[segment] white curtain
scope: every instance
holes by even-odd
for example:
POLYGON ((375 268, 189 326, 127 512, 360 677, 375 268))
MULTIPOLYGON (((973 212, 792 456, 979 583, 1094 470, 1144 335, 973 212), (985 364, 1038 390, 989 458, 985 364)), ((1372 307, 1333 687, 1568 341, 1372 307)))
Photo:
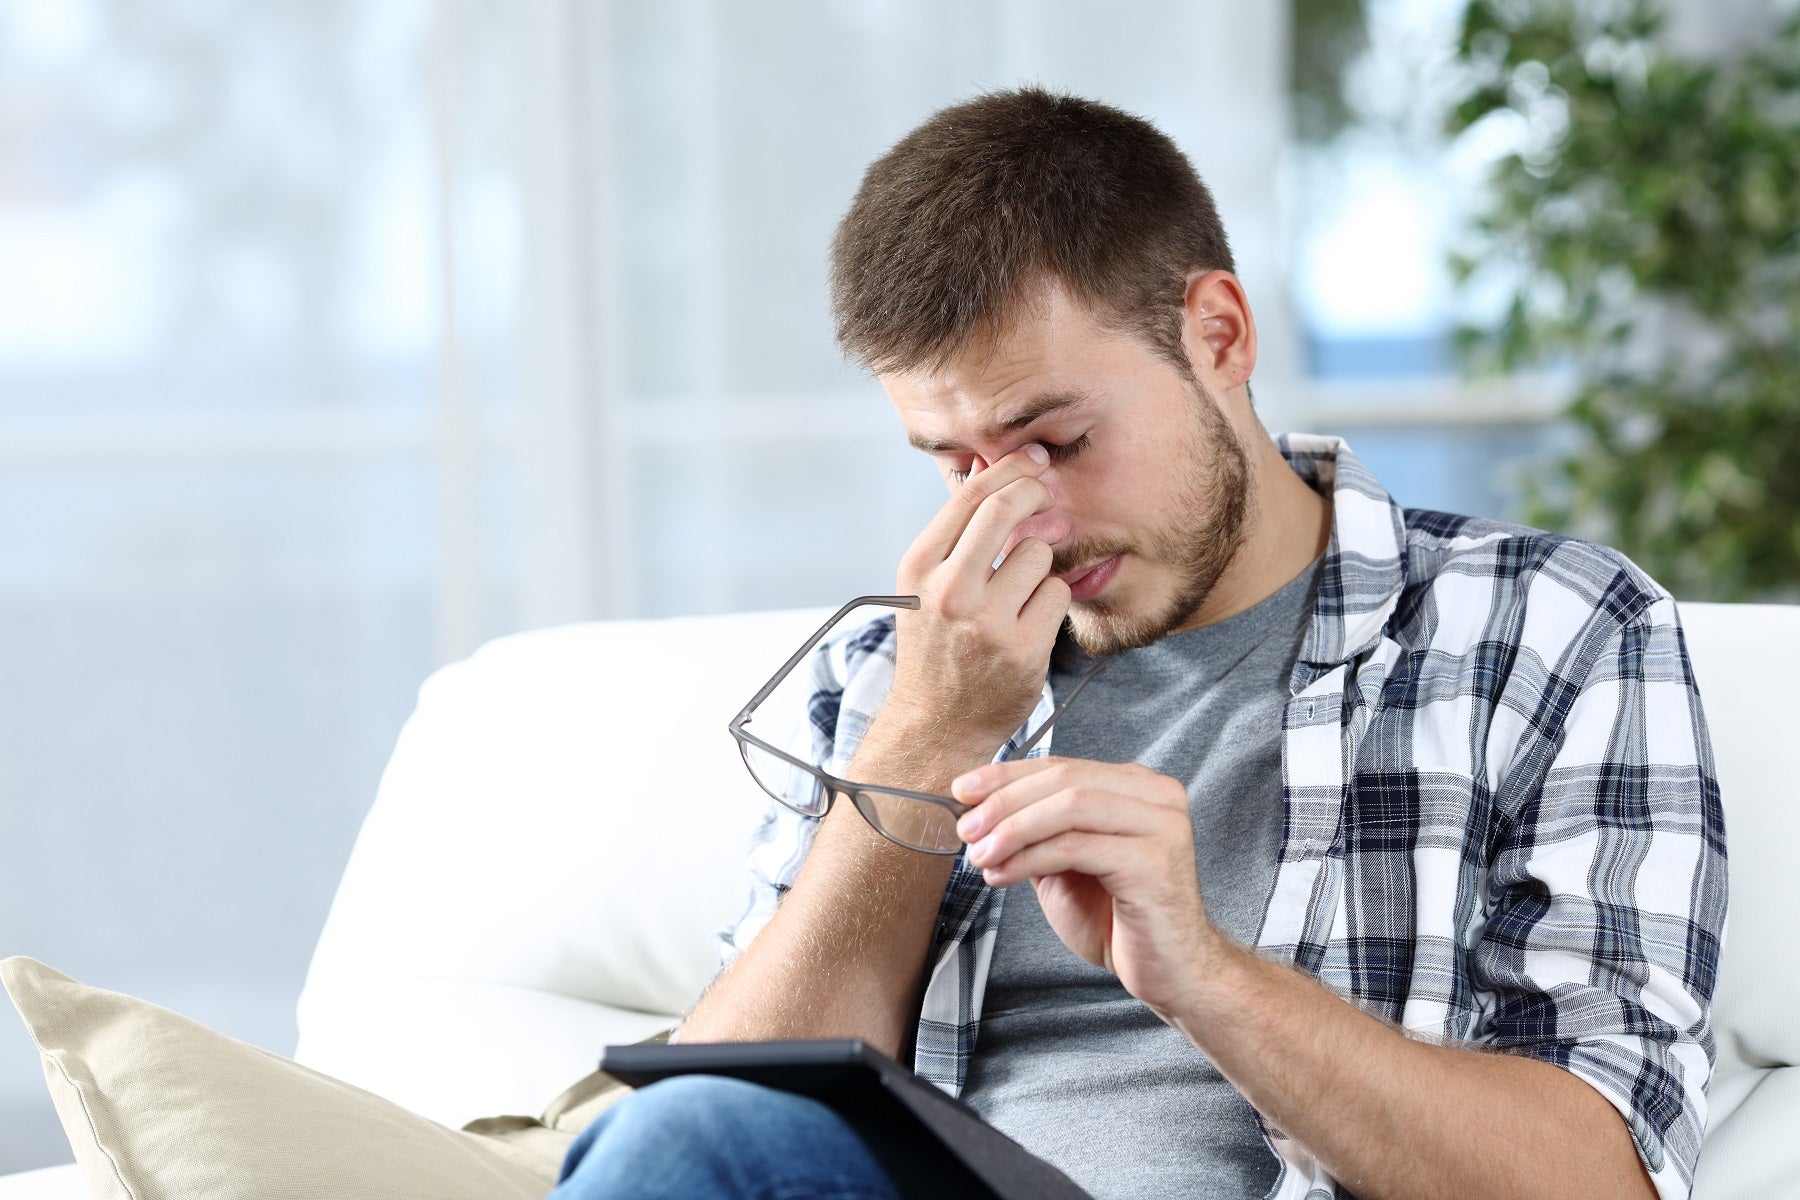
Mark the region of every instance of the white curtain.
MULTIPOLYGON (((263 0, 256 4, 7 0, 0 21, 0 954, 30 953, 91 982, 143 995, 278 1051, 292 1049, 292 1004, 345 855, 418 684, 433 667, 511 630, 570 620, 814 604, 891 587, 897 557, 941 501, 941 488, 872 383, 840 364, 831 342, 822 274, 827 240, 866 163, 939 105, 1026 79, 1103 98, 1153 118, 1188 150, 1216 189, 1264 330, 1258 400, 1277 427, 1292 366, 1278 265, 1274 168, 1284 133, 1282 5, 1162 0, 1110 5, 1044 0, 663 0, 613 4, 572 0, 263 0)), ((34 1059, 16 1023, 0 1022, 0 1172, 65 1158, 34 1059)))
MULTIPOLYGON (((496 96, 518 116, 491 126, 512 151, 489 156, 501 175, 510 167, 522 235, 522 420, 545 435, 520 444, 538 459, 524 501, 533 521, 564 536, 529 542, 518 587, 526 625, 600 614, 655 614, 816 603, 891 586, 894 562, 942 498, 934 478, 908 450, 878 388, 840 363, 830 337, 823 278, 826 244, 867 162, 934 109, 987 88, 1030 80, 1104 98, 1153 118, 1187 148, 1216 188, 1266 330, 1261 392, 1277 416, 1293 362, 1276 250, 1275 176, 1285 129, 1282 6, 1212 3, 829 2, 747 5, 683 1, 602 7, 573 2, 451 9, 456 47, 511 45, 518 84, 496 96)), ((454 108, 453 126, 480 126, 479 102, 454 108)))

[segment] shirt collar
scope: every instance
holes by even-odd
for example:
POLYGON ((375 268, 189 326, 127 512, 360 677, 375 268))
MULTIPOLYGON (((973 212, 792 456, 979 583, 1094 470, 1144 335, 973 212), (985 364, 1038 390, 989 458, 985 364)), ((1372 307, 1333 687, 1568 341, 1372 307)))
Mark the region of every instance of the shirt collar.
POLYGON ((1317 491, 1332 498, 1331 537, 1320 572, 1317 602, 1298 659, 1322 669, 1351 661, 1377 645, 1396 606, 1404 581, 1405 522, 1402 509, 1339 437, 1284 433, 1275 441, 1290 466, 1317 491))

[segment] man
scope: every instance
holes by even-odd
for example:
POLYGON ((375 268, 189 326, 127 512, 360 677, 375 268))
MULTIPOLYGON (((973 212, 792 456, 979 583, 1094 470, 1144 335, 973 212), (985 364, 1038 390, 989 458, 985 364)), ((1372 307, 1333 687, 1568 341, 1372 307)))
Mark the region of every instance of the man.
MULTIPOLYGON (((832 285, 842 344, 876 373, 917 447, 932 455, 953 495, 900 562, 898 590, 921 601, 823 646, 814 667, 815 760, 847 780, 954 797, 962 856, 922 854, 887 838, 847 802, 818 818, 774 808, 755 848, 752 910, 724 939, 728 965, 680 1028, 682 1042, 856 1036, 901 1057, 1098 1196, 1329 1196, 1336 1185, 1361 1197, 1686 1196, 1698 1150, 1713 1049, 1707 1015, 1725 906, 1723 827, 1706 735, 1672 600, 1614 551, 1493 522, 1399 509, 1339 441, 1265 434, 1250 405, 1257 330, 1209 195, 1172 143, 1143 122, 1103 106, 1029 89, 986 96, 937 114, 872 166, 834 244, 832 285), (1008 759, 1100 661, 1107 665, 1028 757, 1008 759)), ((894 1195, 890 1182, 831 1113, 748 1085, 677 1082, 646 1089, 600 1119, 571 1150, 561 1195, 894 1195)))

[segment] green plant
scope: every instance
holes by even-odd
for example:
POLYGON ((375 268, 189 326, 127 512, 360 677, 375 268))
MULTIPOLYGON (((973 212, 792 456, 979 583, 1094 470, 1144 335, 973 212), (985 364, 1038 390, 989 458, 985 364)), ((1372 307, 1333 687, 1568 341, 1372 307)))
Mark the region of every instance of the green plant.
POLYGON ((1731 59, 1696 61, 1675 57, 1659 46, 1660 14, 1645 0, 1475 0, 1466 10, 1457 52, 1468 85, 1450 120, 1452 133, 1509 134, 1514 146, 1498 163, 1492 194, 1453 266, 1468 291, 1502 295, 1504 316, 1458 333, 1465 361, 1479 370, 1566 361, 1575 376, 1568 416, 1578 443, 1530 487, 1529 520, 1617 545, 1680 596, 1713 599, 1800 599, 1800 14, 1731 59))
POLYGON ((1345 75, 1351 63, 1370 48, 1364 0, 1290 0, 1289 71, 1291 116, 1294 136, 1304 144, 1327 144, 1358 119, 1346 98, 1345 75))

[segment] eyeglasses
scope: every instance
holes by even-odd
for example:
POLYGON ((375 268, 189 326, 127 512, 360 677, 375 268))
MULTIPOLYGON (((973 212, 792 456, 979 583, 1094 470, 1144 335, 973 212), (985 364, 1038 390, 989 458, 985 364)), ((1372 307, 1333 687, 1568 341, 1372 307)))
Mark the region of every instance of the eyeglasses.
MULTIPOLYGON (((755 694, 730 723, 729 729, 753 778, 770 797, 803 816, 823 818, 839 793, 849 796, 862 817, 884 838, 911 849, 938 855, 957 855, 964 845, 954 830, 958 818, 970 808, 947 796, 899 788, 856 783, 831 774, 757 736, 747 728, 755 712, 807 656, 853 609, 867 605, 917 610, 921 602, 918 596, 861 596, 845 604, 812 635, 755 694)), ((1011 757, 1021 758, 1034 748, 1092 679, 1104 669, 1108 660, 1102 659, 1081 678, 1065 700, 1011 757)))

